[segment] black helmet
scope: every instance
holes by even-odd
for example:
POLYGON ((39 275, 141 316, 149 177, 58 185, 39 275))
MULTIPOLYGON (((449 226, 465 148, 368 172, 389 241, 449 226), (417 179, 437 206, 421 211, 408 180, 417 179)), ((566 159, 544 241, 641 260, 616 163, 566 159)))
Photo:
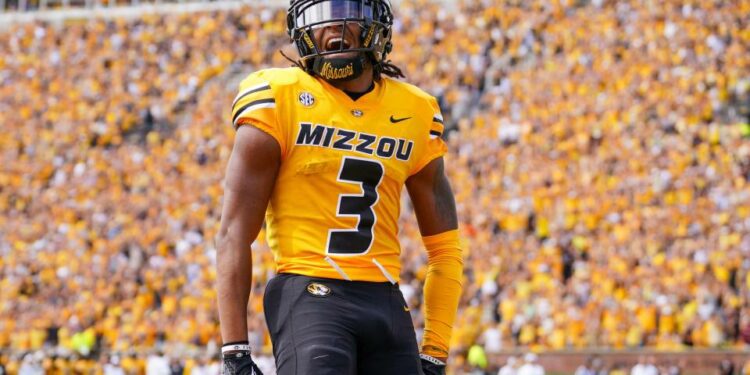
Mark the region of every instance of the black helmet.
POLYGON ((363 72, 365 63, 369 60, 377 72, 381 71, 387 55, 392 50, 391 31, 393 16, 389 0, 291 0, 287 16, 287 31, 297 47, 300 57, 300 65, 309 73, 317 75, 330 81, 345 81, 357 78, 363 72), (346 26, 353 23, 360 25, 359 48, 347 49, 343 42, 337 50, 327 51, 316 43, 313 33, 314 29, 333 25, 342 27, 342 36, 347 30, 346 26), (344 58, 335 58, 330 55, 345 52, 357 52, 354 57, 344 58))

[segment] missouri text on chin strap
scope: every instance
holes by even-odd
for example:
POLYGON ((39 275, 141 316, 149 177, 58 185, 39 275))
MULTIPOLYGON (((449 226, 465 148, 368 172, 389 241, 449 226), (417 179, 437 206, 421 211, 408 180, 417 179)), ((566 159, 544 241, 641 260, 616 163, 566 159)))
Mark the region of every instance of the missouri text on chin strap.
POLYGON ((350 58, 333 58, 317 57, 313 59, 313 65, 312 69, 314 73, 328 81, 348 81, 358 78, 363 73, 366 62, 366 57, 359 53, 356 57, 350 58))

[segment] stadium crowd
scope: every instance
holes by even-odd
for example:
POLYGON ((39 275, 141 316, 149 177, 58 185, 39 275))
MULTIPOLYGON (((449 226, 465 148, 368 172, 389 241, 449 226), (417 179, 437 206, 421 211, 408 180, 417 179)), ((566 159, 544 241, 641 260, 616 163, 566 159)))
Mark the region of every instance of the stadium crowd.
MULTIPOLYGON (((457 199, 466 266, 465 290, 453 337, 452 369, 469 373, 498 367, 486 357, 517 348, 533 351, 592 348, 681 350, 688 348, 738 348, 750 345, 750 22, 750 1, 459 1, 454 11, 429 1, 411 0, 397 8, 393 62, 403 68, 409 80, 438 97, 449 127, 447 167, 457 199)), ((57 372, 99 372, 116 367, 137 374, 150 366, 173 367, 176 374, 214 372, 218 341, 213 238, 218 225, 223 173, 233 137, 228 111, 240 77, 260 67, 290 65, 277 51, 286 43, 284 10, 255 7, 236 11, 151 15, 137 19, 87 20, 60 25, 23 23, 0 32, 0 270, 0 349, 0 365, 10 374, 24 367, 57 372)), ((419 308, 427 259, 407 200, 402 221, 403 271, 400 283, 418 328, 423 324, 419 308)), ((254 245, 254 288, 249 317, 252 344, 258 354, 271 353, 260 302, 264 286, 275 270, 262 233, 254 245)))

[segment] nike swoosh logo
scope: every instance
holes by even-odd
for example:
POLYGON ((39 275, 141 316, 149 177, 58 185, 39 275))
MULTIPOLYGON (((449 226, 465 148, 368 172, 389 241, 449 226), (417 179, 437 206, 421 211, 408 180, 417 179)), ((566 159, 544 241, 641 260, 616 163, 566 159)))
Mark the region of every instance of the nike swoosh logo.
POLYGON ((405 312, 409 312, 411 310, 406 306, 403 307, 403 308, 405 312))
POLYGON ((409 117, 397 119, 393 117, 393 114, 390 118, 390 122, 395 124, 400 122, 405 121, 412 118, 413 117, 409 117))

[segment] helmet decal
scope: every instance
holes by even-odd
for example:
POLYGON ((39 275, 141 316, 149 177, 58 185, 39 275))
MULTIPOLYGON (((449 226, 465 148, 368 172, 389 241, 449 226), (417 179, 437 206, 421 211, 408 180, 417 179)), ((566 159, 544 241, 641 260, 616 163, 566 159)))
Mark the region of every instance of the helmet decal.
POLYGON ((370 47, 371 42, 372 43, 376 28, 375 29, 374 25, 370 25, 370 26, 365 37, 363 41, 363 47, 368 48, 366 47, 370 47))

